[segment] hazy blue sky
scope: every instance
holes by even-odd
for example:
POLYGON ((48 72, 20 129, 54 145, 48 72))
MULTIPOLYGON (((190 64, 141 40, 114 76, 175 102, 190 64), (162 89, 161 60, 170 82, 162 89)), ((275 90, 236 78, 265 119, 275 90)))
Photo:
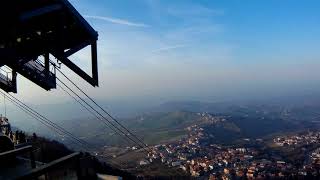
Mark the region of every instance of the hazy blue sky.
MULTIPOLYGON (((316 93, 320 88, 320 65, 319 61, 320 53, 319 49, 320 35, 320 2, 316 0, 219 0, 74 0, 70 1, 99 33, 99 56, 100 88, 93 89, 83 81, 69 73, 72 77, 76 78, 78 83, 97 99, 137 99, 163 101, 180 99, 213 101, 226 98, 230 99, 238 97, 263 96, 291 93, 316 93)), ((47 92, 24 80, 19 78, 18 96, 29 102, 36 104, 58 103, 70 100, 59 90, 47 92)), ((89 69, 89 54, 84 50, 73 57, 80 66, 89 69)), ((63 71, 68 72, 64 66, 63 71)))

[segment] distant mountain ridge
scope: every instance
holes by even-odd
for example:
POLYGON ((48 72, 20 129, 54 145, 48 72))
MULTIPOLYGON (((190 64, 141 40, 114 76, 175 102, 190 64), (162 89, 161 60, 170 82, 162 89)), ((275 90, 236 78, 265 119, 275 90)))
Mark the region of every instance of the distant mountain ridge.
MULTIPOLYGON (((235 102, 237 103, 215 102, 215 103, 195 101, 175 101, 164 103, 158 106, 151 106, 141 113, 137 113, 127 118, 118 118, 122 124, 134 132, 148 143, 158 143, 178 139, 186 135, 186 128, 191 125, 198 124, 204 125, 206 130, 215 134, 216 140, 221 141, 232 141, 238 138, 250 137, 254 138, 261 137, 274 133, 283 132, 290 130, 306 128, 315 128, 320 126, 315 126, 318 121, 320 103, 313 102, 309 104, 304 103, 300 105, 297 103, 286 105, 275 103, 259 103, 253 102, 245 103, 235 102), (203 123, 198 113, 206 113, 211 115, 226 118, 225 122, 212 125, 203 123)), ((60 120, 58 123, 80 137, 89 141, 98 146, 105 145, 126 145, 125 141, 96 119, 86 112, 83 118, 76 118, 65 120, 60 120)))
MULTIPOLYGON (((242 111, 240 112, 232 109, 233 113, 225 114, 216 114, 200 112, 179 111, 167 112, 150 112, 131 118, 121 120, 122 123, 148 144, 155 144, 168 141, 176 140, 187 136, 187 128, 196 125, 204 128, 206 132, 214 135, 213 142, 221 142, 230 143, 240 138, 260 138, 273 133, 283 132, 294 129, 298 126, 294 123, 269 115, 263 113, 265 112, 258 113, 242 111), (211 117, 215 120, 210 120, 211 117)), ((75 134, 80 134, 84 138, 91 142, 101 145, 124 145, 122 137, 117 136, 111 131, 101 126, 93 126, 89 123, 83 123, 79 120, 77 123, 81 125, 79 128, 73 129, 75 134)), ((75 126, 75 124, 70 124, 65 127, 70 127, 75 126)))
POLYGON ((230 105, 230 104, 219 102, 214 102, 216 103, 211 102, 191 101, 171 101, 162 104, 151 109, 149 110, 152 112, 165 112, 180 111, 199 112, 210 112, 221 113, 227 111, 227 109, 230 105))

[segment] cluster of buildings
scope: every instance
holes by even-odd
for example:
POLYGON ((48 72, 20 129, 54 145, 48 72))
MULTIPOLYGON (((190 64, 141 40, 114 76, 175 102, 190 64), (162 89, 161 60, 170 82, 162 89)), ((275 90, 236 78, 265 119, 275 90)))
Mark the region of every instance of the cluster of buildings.
POLYGON ((317 148, 317 149, 313 151, 310 155, 310 159, 312 164, 315 164, 320 165, 320 148, 317 148))
POLYGON ((290 164, 283 161, 264 158, 260 158, 262 153, 253 148, 237 147, 223 147, 213 144, 207 147, 198 147, 192 144, 186 143, 187 144, 161 145, 154 147, 153 153, 149 153, 148 158, 150 162, 160 159, 162 163, 172 167, 180 168, 194 177, 209 177, 212 179, 234 179, 235 177, 242 178, 259 178, 278 177, 287 176, 296 171, 293 165, 290 164))
MULTIPOLYGON (((195 177, 207 177, 210 179, 223 179, 246 178, 250 179, 255 178, 273 178, 306 176, 310 175, 318 177, 320 169, 314 166, 315 162, 320 164, 320 149, 314 152, 310 155, 312 162, 301 167, 297 167, 291 163, 287 162, 280 157, 264 150, 261 146, 253 146, 247 147, 244 145, 238 147, 236 146, 225 146, 217 144, 206 143, 205 140, 209 138, 210 134, 205 133, 202 127, 197 125, 193 125, 187 128, 189 133, 187 138, 183 138, 178 141, 154 146, 152 151, 144 160, 140 161, 140 165, 147 165, 157 160, 170 167, 179 168, 195 177)), ((317 142, 320 133, 309 133, 298 138, 297 136, 292 136, 290 140, 274 139, 275 142, 292 143, 312 143, 317 142)), ((213 123, 217 123, 223 121, 223 119, 210 116, 210 117, 200 112, 199 115, 205 117, 213 123)))
POLYGON ((320 141, 320 132, 314 132, 310 131, 305 133, 288 136, 278 137, 273 139, 274 144, 278 145, 279 146, 299 146, 313 144, 318 144, 320 141))
POLYGON ((226 119, 221 117, 218 117, 206 112, 201 112, 203 113, 197 113, 197 115, 201 117, 201 118, 207 122, 212 123, 217 123, 226 121, 226 119))

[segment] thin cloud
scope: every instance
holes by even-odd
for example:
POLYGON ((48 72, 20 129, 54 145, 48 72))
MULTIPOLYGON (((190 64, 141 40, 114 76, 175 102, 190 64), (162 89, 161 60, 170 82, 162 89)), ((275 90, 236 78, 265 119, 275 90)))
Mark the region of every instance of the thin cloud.
POLYGON ((157 50, 152 51, 152 53, 158 53, 167 51, 176 49, 181 48, 188 46, 189 45, 183 44, 179 44, 177 45, 169 46, 157 49, 157 50))
POLYGON ((222 16, 225 14, 224 10, 220 9, 212 9, 199 5, 191 4, 183 4, 185 5, 173 6, 168 8, 167 10, 169 14, 176 16, 183 17, 196 16, 196 17, 203 16, 222 16))
POLYGON ((129 20, 115 18, 103 16, 97 16, 85 15, 84 17, 88 19, 93 19, 106 21, 111 23, 123 25, 135 27, 149 27, 149 25, 142 23, 138 23, 127 21, 129 20))

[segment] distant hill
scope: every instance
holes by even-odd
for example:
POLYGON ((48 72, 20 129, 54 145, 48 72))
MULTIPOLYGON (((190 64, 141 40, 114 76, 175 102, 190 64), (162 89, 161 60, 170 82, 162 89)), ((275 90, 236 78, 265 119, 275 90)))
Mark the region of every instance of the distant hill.
POLYGON ((282 119, 281 116, 273 111, 263 111, 255 109, 240 107, 230 107, 229 112, 225 113, 219 113, 215 114, 209 113, 205 113, 205 116, 200 116, 198 112, 180 111, 147 113, 132 119, 129 119, 124 122, 127 126, 139 133, 144 137, 147 142, 151 137, 154 143, 162 140, 169 140, 186 135, 186 128, 195 125, 201 126, 210 134, 215 136, 211 139, 216 142, 232 142, 240 138, 260 138, 274 133, 283 132, 294 130, 299 126, 296 123, 282 119), (213 117, 220 119, 224 119, 224 121, 212 122, 207 119, 213 117))
MULTIPOLYGON (((138 115, 133 115, 127 118, 118 118, 122 123, 136 134, 147 143, 155 144, 162 142, 175 140, 186 136, 186 127, 196 124, 202 124, 206 130, 214 135, 213 141, 226 142, 231 142, 240 138, 248 137, 253 138, 263 137, 270 134, 295 130, 300 130, 306 128, 316 128, 320 126, 319 115, 319 110, 320 104, 313 101, 311 103, 292 101, 288 104, 275 102, 265 103, 266 102, 228 103, 214 103, 194 101, 176 101, 162 104, 158 106, 152 106, 138 115), (204 124, 198 113, 206 112, 211 115, 226 118, 225 122, 212 125, 204 124)), ((99 147, 106 145, 115 145, 126 146, 129 144, 123 138, 113 132, 101 122, 84 111, 82 118, 75 118, 66 120, 62 120, 58 123, 68 129, 73 133, 99 147)))
POLYGON ((130 127, 137 130, 142 130, 163 129, 179 129, 184 128, 189 125, 195 123, 199 118, 195 113, 183 111, 172 111, 174 112, 170 112, 146 113, 140 116, 130 119, 128 119, 124 122, 130 127))
POLYGON ((220 102, 212 103, 208 102, 192 101, 169 101, 171 102, 167 102, 155 107, 149 109, 149 111, 154 112, 165 112, 180 111, 199 112, 213 112, 217 113, 217 112, 221 113, 222 112, 226 112, 227 110, 232 104, 228 103, 218 103, 220 102))
MULTIPOLYGON (((228 113, 215 114, 207 113, 210 116, 226 119, 215 123, 210 122, 196 112, 183 111, 163 112, 155 112, 145 113, 135 117, 121 120, 122 123, 148 144, 156 144, 162 142, 172 141, 187 136, 187 128, 193 125, 197 125, 203 127, 205 131, 213 135, 212 140, 214 142, 219 142, 230 143, 240 138, 258 138, 266 136, 270 134, 297 129, 297 124, 281 119, 277 114, 271 113, 269 114, 265 112, 242 108, 234 108, 228 113)), ((72 130, 74 134, 80 134, 81 137, 97 145, 97 147, 105 145, 120 145, 124 146, 128 143, 109 129, 103 126, 99 126, 97 120, 82 119, 70 124, 66 124, 65 127, 77 126, 79 128, 73 128, 72 130), (89 123, 93 121, 97 122, 95 124, 89 123)))
MULTIPOLYGON (((175 111, 173 112, 157 112, 145 113, 135 117, 123 119, 120 120, 122 124, 123 124, 127 127, 147 143, 158 143, 164 141, 174 140, 175 139, 186 135, 186 128, 191 125, 199 123, 200 117, 196 113, 183 111, 175 111)), ((86 140, 98 145, 127 145, 127 142, 123 140, 123 138, 116 134, 108 128, 104 126, 101 122, 93 119, 76 119, 64 122, 64 127, 69 129, 70 128, 73 133, 78 135, 86 140), (78 128, 71 128, 76 126, 78 128)))

